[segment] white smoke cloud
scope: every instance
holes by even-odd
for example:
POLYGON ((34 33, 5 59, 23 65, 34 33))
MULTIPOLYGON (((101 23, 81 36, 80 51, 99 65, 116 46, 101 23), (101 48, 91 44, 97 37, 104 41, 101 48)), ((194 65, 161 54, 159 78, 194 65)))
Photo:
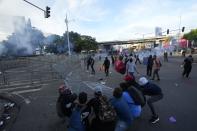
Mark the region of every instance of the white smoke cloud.
POLYGON ((4 49, 4 45, 0 42, 0 55, 2 55, 4 49))
POLYGON ((3 42, 2 43, 0 49, 0 54, 9 55, 32 55, 36 47, 38 47, 41 45, 44 38, 42 32, 32 27, 31 24, 30 20, 25 20, 25 17, 10 17, 13 19, 8 19, 12 21, 11 22, 10 26, 12 27, 13 33, 9 35, 5 41, 3 42))

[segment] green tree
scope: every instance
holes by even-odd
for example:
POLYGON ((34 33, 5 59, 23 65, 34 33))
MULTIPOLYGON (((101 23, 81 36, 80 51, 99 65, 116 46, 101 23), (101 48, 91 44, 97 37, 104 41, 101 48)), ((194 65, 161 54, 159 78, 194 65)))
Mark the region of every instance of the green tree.
MULTIPOLYGON (((70 33, 69 31, 69 39, 70 41, 73 45, 73 50, 76 52, 81 52, 81 50, 96 50, 98 47, 98 45, 95 38, 90 37, 92 36, 80 35, 79 33, 71 31, 70 33)), ((67 43, 67 38, 66 31, 63 35, 63 40, 64 38, 65 43, 67 43)))
POLYGON ((193 29, 195 30, 192 30, 188 33, 184 34, 183 38, 184 38, 188 40, 193 41, 193 39, 196 43, 197 41, 197 29, 193 29))

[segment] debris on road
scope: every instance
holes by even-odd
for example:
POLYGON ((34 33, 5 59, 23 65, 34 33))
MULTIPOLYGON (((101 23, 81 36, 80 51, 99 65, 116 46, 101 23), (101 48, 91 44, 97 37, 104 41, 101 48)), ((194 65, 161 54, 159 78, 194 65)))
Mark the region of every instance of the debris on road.
POLYGON ((172 115, 169 119, 169 120, 171 123, 175 123, 176 121, 176 120, 172 115))
POLYGON ((104 84, 107 82, 102 81, 101 80, 101 84, 105 85, 104 84))
POLYGON ((179 86, 176 82, 175 85, 177 88, 179 86))

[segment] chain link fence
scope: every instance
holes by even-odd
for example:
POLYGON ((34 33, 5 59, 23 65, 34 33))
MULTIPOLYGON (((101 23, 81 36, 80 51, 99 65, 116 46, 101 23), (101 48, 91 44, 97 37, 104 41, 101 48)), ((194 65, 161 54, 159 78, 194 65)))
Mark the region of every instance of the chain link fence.
POLYGON ((80 57, 77 55, 70 56, 60 55, 50 55, 48 56, 44 56, 28 57, 3 60, 0 61, 0 84, 1 86, 8 85, 12 85, 21 83, 26 84, 32 84, 49 82, 53 80, 64 79, 71 69, 78 66, 80 62, 80 57))

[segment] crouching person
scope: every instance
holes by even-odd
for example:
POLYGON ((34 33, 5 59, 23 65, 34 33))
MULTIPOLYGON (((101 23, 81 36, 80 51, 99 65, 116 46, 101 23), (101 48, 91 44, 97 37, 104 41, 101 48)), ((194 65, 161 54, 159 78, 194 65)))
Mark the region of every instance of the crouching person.
POLYGON ((147 103, 151 111, 152 115, 151 120, 150 118, 150 122, 154 124, 155 123, 159 121, 159 117, 155 110, 154 105, 153 107, 153 103, 154 103, 162 99, 163 98, 163 94, 161 88, 157 85, 148 81, 145 77, 141 77, 139 80, 139 84, 141 85, 141 91, 142 91, 144 95, 149 96, 151 97, 147 100, 147 103))
POLYGON ((129 107, 126 102, 122 97, 122 95, 123 93, 121 88, 119 87, 118 87, 114 89, 113 94, 113 99, 112 97, 111 102, 117 114, 118 118, 118 120, 116 126, 115 131, 126 131, 132 123, 133 118, 130 110, 129 107))
POLYGON ((77 94, 73 93, 72 92, 70 88, 65 86, 66 85, 61 85, 59 88, 59 96, 57 101, 56 106, 57 113, 60 118, 70 117, 72 110, 74 104, 73 104, 74 102, 77 98, 77 94))
POLYGON ((90 131, 114 131, 116 119, 117 117, 116 111, 113 108, 111 104, 108 100, 106 96, 103 95, 102 91, 102 87, 98 86, 95 89, 94 93, 94 97, 93 98, 89 100, 88 104, 87 104, 90 109, 91 107, 92 111, 91 116, 90 116, 92 121, 91 122, 91 127, 90 131))
POLYGON ((90 112, 89 108, 86 106, 87 98, 87 94, 85 92, 81 92, 78 97, 78 102, 76 102, 76 104, 72 111, 71 117, 70 118, 68 131, 88 131, 89 129, 89 123, 88 119, 90 112))
MULTIPOLYGON (((134 100, 135 96, 139 95, 137 92, 135 92, 133 90, 130 89, 132 88, 136 90, 138 89, 135 89, 135 87, 130 87, 130 84, 126 82, 122 82, 121 84, 120 82, 120 87, 121 87, 123 92, 122 96, 124 100, 125 100, 128 105, 130 109, 130 111, 132 114, 134 118, 140 117, 141 113, 141 105, 139 104, 137 104, 137 100, 135 102, 135 98, 134 100), (135 94, 132 96, 133 93, 136 93, 135 94), (130 92, 132 91, 134 92, 130 92)), ((140 96, 136 97, 136 99, 140 99, 139 98, 139 97, 140 96)))

